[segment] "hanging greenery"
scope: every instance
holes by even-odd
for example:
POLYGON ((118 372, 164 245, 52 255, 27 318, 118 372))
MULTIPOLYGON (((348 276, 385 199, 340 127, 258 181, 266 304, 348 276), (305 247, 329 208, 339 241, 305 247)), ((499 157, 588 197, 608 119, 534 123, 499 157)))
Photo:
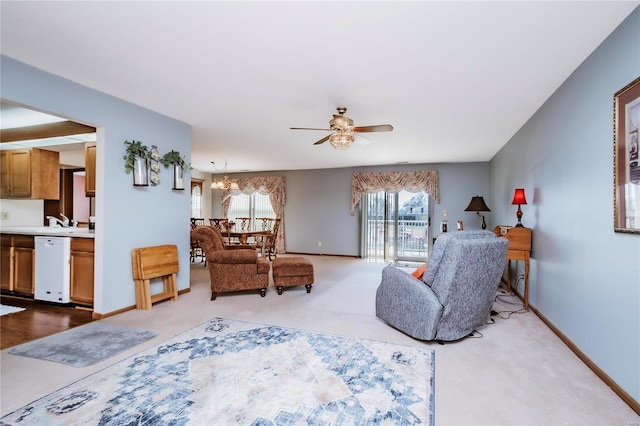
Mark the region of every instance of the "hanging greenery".
POLYGON ((151 155, 151 151, 149 147, 145 145, 143 145, 141 141, 130 140, 125 140, 124 144, 126 145, 126 154, 122 157, 125 161, 125 171, 127 174, 131 173, 134 169, 134 161, 136 157, 140 157, 145 159, 149 159, 151 155))
POLYGON ((191 170, 192 168, 189 162, 188 164, 185 159, 181 157, 178 151, 171 150, 171 151, 165 154, 159 161, 167 168, 171 165, 179 165, 184 170, 191 170))

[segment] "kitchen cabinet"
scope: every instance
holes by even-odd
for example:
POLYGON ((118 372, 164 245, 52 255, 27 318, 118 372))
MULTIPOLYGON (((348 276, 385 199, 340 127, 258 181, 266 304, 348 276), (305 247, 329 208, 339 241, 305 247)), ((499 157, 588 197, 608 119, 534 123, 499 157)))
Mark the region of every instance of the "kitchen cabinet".
POLYGON ((0 173, 0 197, 5 198, 57 199, 59 198, 59 152, 45 150, 37 148, 19 150, 9 150, 0 152, 0 163, 2 167, 2 173, 0 173))
POLYGON ((87 197, 95 197, 96 189, 96 143, 86 143, 85 146, 85 192, 87 197))
POLYGON ((70 297, 72 302, 89 306, 93 306, 94 294, 94 240, 85 238, 71 238, 71 245, 70 270, 70 297))
POLYGON ((1 270, 0 289, 28 295, 34 295, 34 237, 23 235, 1 235, 0 254, 1 270))
POLYGON ((11 258, 11 246, 12 240, 11 236, 1 235, 0 252, 0 289, 10 291, 12 287, 11 282, 11 258))

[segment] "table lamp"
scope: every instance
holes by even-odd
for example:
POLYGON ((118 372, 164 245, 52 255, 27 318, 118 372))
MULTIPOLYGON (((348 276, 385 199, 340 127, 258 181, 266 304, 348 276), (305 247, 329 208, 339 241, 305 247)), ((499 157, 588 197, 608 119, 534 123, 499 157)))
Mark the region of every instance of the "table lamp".
POLYGON ((512 205, 518 205, 518 209, 516 213, 518 221, 515 227, 524 227, 522 223, 521 224, 521 220, 523 213, 521 209, 521 205, 526 205, 527 203, 525 195, 525 191, 524 188, 516 188, 515 191, 512 203, 512 205))
POLYGON ((491 211, 486 204, 482 196, 474 196, 471 200, 465 211, 475 211, 481 218, 481 225, 482 229, 486 229, 486 224, 485 220, 484 215, 480 215, 480 212, 491 211))

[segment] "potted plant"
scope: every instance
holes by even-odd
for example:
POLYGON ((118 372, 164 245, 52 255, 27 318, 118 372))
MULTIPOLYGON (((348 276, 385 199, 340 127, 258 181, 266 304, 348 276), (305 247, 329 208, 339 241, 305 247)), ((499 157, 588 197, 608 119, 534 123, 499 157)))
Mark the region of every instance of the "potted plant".
POLYGON ((148 160, 151 155, 151 150, 140 141, 131 140, 133 141, 126 140, 124 143, 126 146, 126 154, 122 157, 125 161, 125 172, 128 174, 133 172, 134 186, 148 186, 148 160))
POLYGON ((171 150, 171 151, 165 154, 159 161, 167 168, 173 164, 174 170, 174 185, 173 189, 177 189, 180 190, 184 189, 183 177, 183 173, 184 169, 191 169, 190 164, 182 157, 178 151, 171 150))

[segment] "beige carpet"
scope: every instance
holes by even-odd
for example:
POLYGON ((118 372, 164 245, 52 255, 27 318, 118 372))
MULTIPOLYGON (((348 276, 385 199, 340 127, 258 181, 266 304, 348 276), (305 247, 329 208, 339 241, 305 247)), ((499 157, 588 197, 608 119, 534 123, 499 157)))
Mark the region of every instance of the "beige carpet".
MULTIPOLYGON (((137 347, 91 367, 77 368, 11 355, 5 350, 0 353, 1 368, 0 411, 4 414, 144 349, 157 344, 216 316, 221 317, 351 336, 434 349, 436 353, 435 395, 436 424, 471 425, 630 425, 640 423, 640 418, 599 379, 532 313, 514 314, 508 319, 497 318, 495 324, 488 325, 479 330, 482 336, 444 345, 417 341, 388 326, 376 317, 374 311, 375 293, 384 264, 331 256, 309 256, 315 267, 316 282, 310 294, 302 287, 286 289, 280 297, 272 286, 264 299, 256 292, 221 294, 215 302, 210 301, 208 273, 199 263, 191 267, 191 292, 180 296, 178 302, 162 302, 155 305, 152 311, 132 311, 102 320, 114 324, 143 328, 157 332, 158 336, 137 347)), ((494 307, 501 311, 513 307, 501 304, 494 307)))

